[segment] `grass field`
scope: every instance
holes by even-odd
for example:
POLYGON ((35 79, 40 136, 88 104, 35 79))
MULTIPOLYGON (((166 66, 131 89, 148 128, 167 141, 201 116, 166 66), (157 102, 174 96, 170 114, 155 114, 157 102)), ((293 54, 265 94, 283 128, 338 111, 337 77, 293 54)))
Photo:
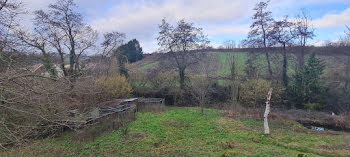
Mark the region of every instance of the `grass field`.
POLYGON ((7 153, 0 154, 0 156, 131 156, 187 156, 191 157, 196 156, 221 156, 226 153, 235 152, 240 156, 285 156, 292 157, 302 153, 306 154, 310 157, 317 156, 348 156, 350 152, 349 146, 350 142, 350 137, 348 134, 336 132, 318 132, 309 130, 294 122, 288 121, 271 122, 271 128, 272 132, 271 136, 264 136, 262 133, 263 122, 250 119, 240 120, 236 120, 221 116, 220 111, 206 108, 204 116, 200 113, 198 108, 170 108, 167 112, 159 114, 151 113, 138 113, 137 120, 129 125, 127 135, 121 130, 105 134, 94 141, 88 142, 78 142, 72 139, 71 133, 62 137, 40 140, 34 142, 27 146, 11 150, 7 153))
MULTIPOLYGON (((226 76, 230 74, 230 67, 229 60, 233 55, 235 58, 235 63, 236 71, 237 75, 242 77, 246 76, 245 67, 246 69, 246 62, 249 58, 249 54, 246 52, 234 52, 236 53, 228 52, 210 52, 208 56, 212 58, 212 59, 208 60, 213 63, 211 63, 207 64, 219 68, 214 71, 214 73, 218 76, 226 76)), ((259 69, 259 73, 263 76, 267 75, 267 65, 265 57, 265 55, 261 53, 257 55, 256 60, 254 63, 259 69)), ((150 59, 146 59, 133 68, 137 68, 140 70, 147 70, 151 68, 156 68, 160 64, 158 60, 150 59)), ((281 70, 281 66, 280 66, 282 59, 280 54, 276 55, 277 54, 270 54, 271 60, 271 65, 273 69, 274 72, 279 71, 281 70), (278 63, 275 62, 278 61, 278 63)), ((296 61, 295 56, 291 55, 289 56, 288 69, 288 75, 292 75, 294 73, 295 61, 296 61)), ((196 68, 198 67, 194 67, 192 68, 196 68)))
POLYGON ((159 65, 159 62, 153 62, 145 64, 140 67, 140 70, 146 70, 150 68, 155 67, 159 65))
POLYGON ((248 57, 247 53, 242 52, 240 53, 217 53, 214 52, 210 53, 212 57, 217 57, 218 62, 216 63, 219 63, 221 68, 222 69, 218 70, 218 75, 229 75, 230 73, 230 67, 229 60, 227 60, 233 56, 235 57, 235 66, 237 70, 237 74, 240 76, 244 76, 246 75, 244 71, 245 65, 245 63, 248 58, 248 57))
MULTIPOLYGON (((207 58, 200 62, 210 66, 211 76, 228 76, 230 73, 230 69, 229 58, 235 55, 235 60, 236 74, 243 79, 246 75, 245 69, 247 65, 245 64, 249 57, 249 52, 208 52, 210 59, 207 58)), ((343 76, 342 71, 344 71, 344 66, 346 61, 346 57, 339 55, 331 55, 327 56, 323 55, 316 56, 324 60, 326 64, 325 72, 323 76, 327 79, 334 81, 340 81, 343 76)), ((137 70, 146 71, 150 69, 157 70, 157 68, 160 68, 160 60, 167 60, 163 57, 159 57, 160 54, 155 54, 152 56, 146 57, 145 59, 135 63, 131 66, 131 70, 137 70)), ((253 64, 258 68, 259 77, 268 77, 267 63, 264 53, 255 53, 256 59, 253 64)), ((275 77, 281 76, 282 68, 282 54, 270 53, 271 65, 273 73, 275 77)), ((288 64, 287 75, 291 78, 295 72, 297 61, 297 56, 291 53, 288 53, 288 64)), ((205 75, 199 72, 198 73, 199 64, 197 65, 191 66, 186 69, 186 75, 205 75)), ((218 80, 219 85, 225 85, 227 81, 225 80, 218 80)), ((305 63, 307 60, 309 55, 305 55, 305 63)), ((167 64, 166 62, 163 64, 167 64)), ((176 67, 173 68, 176 69, 176 67)))

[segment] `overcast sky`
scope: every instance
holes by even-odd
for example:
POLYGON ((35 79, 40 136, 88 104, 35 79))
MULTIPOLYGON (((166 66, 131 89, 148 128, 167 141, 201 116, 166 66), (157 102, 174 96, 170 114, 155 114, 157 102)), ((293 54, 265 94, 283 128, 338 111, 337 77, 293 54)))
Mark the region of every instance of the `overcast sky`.
MULTIPOLYGON (((209 38, 213 46, 219 46, 226 40, 230 39, 239 42, 247 36, 255 3, 260 2, 257 0, 76 0, 80 10, 85 16, 85 22, 89 24, 100 32, 100 34, 110 31, 117 31, 126 33, 128 39, 135 38, 139 40, 145 52, 150 53, 158 49, 156 38, 158 31, 158 26, 162 18, 166 18, 171 24, 183 18, 187 21, 192 22, 198 27, 202 27, 209 38)), ((293 17, 303 8, 307 9, 313 20, 313 24, 316 29, 316 38, 311 42, 316 43, 320 43, 324 41, 333 41, 338 39, 343 33, 345 29, 345 25, 350 25, 350 0, 271 0, 269 8, 273 13, 273 16, 278 19, 286 15, 293 17)), ((55 3, 55 0, 22 0, 29 13, 35 10, 44 9, 51 3, 55 3)), ((29 23, 32 17, 28 15, 23 23, 29 23)))

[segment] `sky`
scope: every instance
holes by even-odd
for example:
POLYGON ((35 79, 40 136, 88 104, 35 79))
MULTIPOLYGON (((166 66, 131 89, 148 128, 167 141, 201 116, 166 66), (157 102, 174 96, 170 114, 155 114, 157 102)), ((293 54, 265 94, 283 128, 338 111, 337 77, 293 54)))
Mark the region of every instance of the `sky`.
MULTIPOLYGON (((157 51, 158 47, 156 38, 159 30, 157 25, 161 23, 161 19, 166 18, 172 25, 181 19, 185 19, 185 21, 194 23, 196 27, 203 28, 203 32, 207 34, 212 46, 217 47, 221 45, 227 40, 233 40, 237 43, 246 38, 250 28, 249 27, 252 22, 251 18, 254 13, 253 9, 255 5, 260 0, 75 0, 78 6, 79 11, 84 15, 84 21, 99 32, 101 39, 104 32, 116 31, 125 33, 128 40, 136 38, 140 43, 145 53, 151 53, 157 51)), ((286 15, 292 19, 299 13, 302 8, 306 9, 313 21, 312 24, 315 29, 316 37, 309 43, 318 45, 326 41, 336 41, 344 34, 345 26, 350 24, 350 0, 271 0, 269 7, 275 19, 279 19, 286 15)), ((50 4, 55 2, 55 0, 21 0, 28 12, 23 21, 25 25, 30 26, 33 11, 40 9, 45 9, 50 4)))

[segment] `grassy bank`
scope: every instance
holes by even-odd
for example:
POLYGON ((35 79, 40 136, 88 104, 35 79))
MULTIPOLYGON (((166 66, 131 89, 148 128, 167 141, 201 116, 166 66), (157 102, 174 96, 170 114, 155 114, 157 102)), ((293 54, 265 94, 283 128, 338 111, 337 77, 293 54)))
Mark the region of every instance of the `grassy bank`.
POLYGON ((197 108, 172 108, 166 112, 161 114, 147 113, 138 113, 136 121, 130 124, 127 131, 124 129, 110 133, 105 134, 94 141, 86 142, 78 142, 73 139, 71 134, 61 137, 36 141, 27 146, 25 146, 0 154, 0 156, 220 156, 226 152, 231 151, 237 152, 239 156, 296 156, 301 153, 307 154, 309 156, 346 156, 350 154, 350 135, 337 132, 318 132, 309 130, 294 122, 289 121, 271 122, 272 135, 267 137, 262 134, 262 130, 263 122, 249 119, 242 120, 236 120, 221 116, 220 111, 209 109, 205 111, 205 115, 202 115, 197 108))

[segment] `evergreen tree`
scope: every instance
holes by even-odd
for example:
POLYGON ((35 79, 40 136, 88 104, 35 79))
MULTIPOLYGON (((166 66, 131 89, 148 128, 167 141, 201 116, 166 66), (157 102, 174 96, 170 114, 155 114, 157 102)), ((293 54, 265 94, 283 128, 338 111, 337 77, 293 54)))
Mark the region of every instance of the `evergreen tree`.
POLYGON ((317 56, 313 53, 309 58, 306 66, 302 69, 298 70, 294 76, 292 81, 289 85, 287 89, 288 94, 289 98, 289 102, 294 106, 295 105, 299 108, 305 108, 307 104, 323 104, 326 96, 326 87, 325 83, 321 80, 321 75, 322 75, 325 68, 325 64, 324 61, 316 57, 317 56))
POLYGON ((114 57, 116 57, 118 61, 118 66, 119 72, 120 74, 126 76, 124 77, 128 77, 128 72, 125 66, 126 63, 132 63, 137 61, 143 59, 143 52, 141 47, 139 43, 140 42, 135 39, 132 40, 128 42, 129 43, 124 44, 114 51, 114 57))
POLYGON ((132 63, 137 61, 143 59, 143 52, 138 40, 134 39, 121 46, 116 50, 115 54, 115 56, 123 56, 126 57, 128 62, 132 63), (117 52, 119 54, 117 55, 116 54, 117 52))
POLYGON ((128 71, 126 67, 126 65, 128 61, 127 56, 126 56, 121 53, 115 53, 115 56, 113 57, 116 57, 117 61, 119 74, 125 76, 127 79, 129 75, 128 76, 128 71))

